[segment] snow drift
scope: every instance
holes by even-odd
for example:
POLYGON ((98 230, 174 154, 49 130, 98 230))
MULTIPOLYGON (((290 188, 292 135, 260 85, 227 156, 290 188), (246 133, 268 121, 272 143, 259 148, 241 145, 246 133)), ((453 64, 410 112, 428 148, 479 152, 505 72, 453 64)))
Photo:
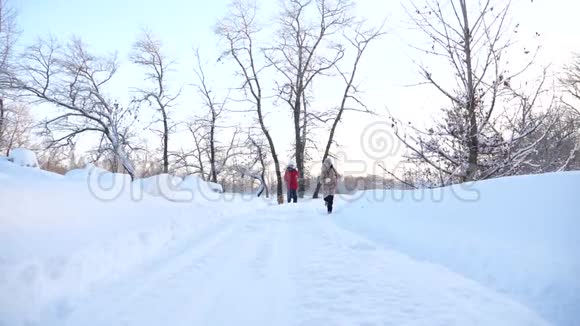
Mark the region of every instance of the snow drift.
MULTIPOLYGON (((16 163, 13 163, 11 159, 0 155, 0 182, 3 182, 4 179, 12 179, 17 178, 23 181, 28 180, 28 182, 35 182, 38 180, 56 180, 64 178, 59 174, 35 168, 24 167, 16 163)), ((1 186, 5 188, 4 183, 0 183, 1 186)))
POLYGON ((133 189, 137 189, 141 192, 157 197, 162 197, 171 200, 179 201, 180 200, 187 201, 187 196, 179 191, 178 185, 182 182, 182 178, 166 174, 161 174, 142 179, 138 179, 133 182, 133 189))
MULTIPOLYGON (((67 313, 75 299, 103 282, 109 282, 123 276, 127 272, 150 261, 171 248, 177 248, 188 239, 223 224, 233 212, 245 210, 239 203, 223 203, 220 208, 205 205, 200 201, 171 202, 162 196, 151 196, 156 191, 150 180, 142 197, 135 197, 128 175, 111 173, 90 165, 85 168, 71 171, 64 176, 41 170, 23 167, 0 158, 0 325, 12 325, 32 323, 46 310, 52 313, 67 313)), ((178 177, 176 185, 182 182, 178 177)), ((168 179, 163 175, 158 179, 168 179)), ((246 209, 255 209, 249 205, 246 209)))
POLYGON ((218 201, 224 196, 220 195, 223 191, 221 185, 215 183, 203 181, 199 176, 193 175, 189 175, 184 178, 182 182, 178 186, 178 188, 190 192, 193 200, 210 201, 218 201))
POLYGON ((357 193, 354 197, 342 197, 352 203, 345 206, 338 216, 338 223, 345 228, 419 259, 443 265, 482 284, 512 297, 531 308, 558 325, 580 325, 580 200, 580 172, 570 172, 544 175, 511 177, 429 190, 403 191, 386 191, 380 190, 357 193))

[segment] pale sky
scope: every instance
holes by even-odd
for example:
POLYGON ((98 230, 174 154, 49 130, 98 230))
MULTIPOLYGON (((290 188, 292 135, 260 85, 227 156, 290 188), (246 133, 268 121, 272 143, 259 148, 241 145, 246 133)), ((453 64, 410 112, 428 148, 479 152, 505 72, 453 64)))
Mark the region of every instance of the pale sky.
MULTIPOLYGON (((201 101, 191 84, 195 82, 193 53, 192 48, 199 47, 202 55, 207 61, 206 73, 216 91, 226 93, 228 89, 239 85, 232 75, 233 65, 215 63, 221 47, 213 30, 216 21, 225 15, 229 0, 214 0, 209 2, 174 0, 102 0, 98 1, 76 0, 14 0, 19 13, 18 24, 22 32, 20 45, 30 44, 37 37, 51 33, 63 41, 74 35, 81 37, 95 54, 118 52, 121 63, 120 71, 108 90, 111 96, 126 104, 130 96, 130 88, 142 84, 143 72, 128 61, 131 46, 143 28, 148 28, 163 42, 166 55, 178 61, 171 79, 173 88, 185 87, 178 106, 174 110, 174 119, 181 120, 203 112, 201 101)), ((402 5, 407 0, 357 0, 356 15, 376 25, 387 18, 386 30, 388 34, 370 47, 360 68, 358 80, 365 92, 363 98, 368 106, 383 116, 387 109, 397 117, 420 124, 430 120, 444 102, 429 89, 403 87, 421 81, 413 60, 420 61, 426 60, 422 55, 408 46, 426 41, 424 37, 411 29, 402 5)), ((551 64, 556 72, 570 58, 573 51, 580 51, 580 45, 576 42, 580 29, 576 21, 580 6, 580 2, 573 0, 513 0, 511 22, 520 24, 519 33, 514 37, 516 50, 537 42, 542 46, 538 64, 551 64), (540 33, 540 38, 532 38, 536 31, 540 33)), ((369 164, 372 160, 361 149, 361 138, 366 127, 385 118, 348 114, 339 128, 337 138, 346 154, 341 160, 362 160, 369 164)), ((291 158, 289 150, 294 135, 288 107, 268 104, 266 122, 272 132, 283 162, 291 158)), ((342 92, 341 79, 326 79, 316 84, 314 107, 329 107, 338 105, 342 92)), ((271 32, 278 1, 260 0, 260 18, 266 34, 271 32)), ((189 147, 189 137, 179 136, 174 139, 172 148, 189 147)), ((231 116, 232 121, 249 121, 240 115, 231 116)), ((390 161, 397 161, 402 151, 398 149, 390 161)), ((363 167, 351 165, 347 169, 354 173, 363 167)), ((324 146, 327 135, 320 136, 319 146, 324 146)), ((365 171, 373 173, 368 166, 365 171)))

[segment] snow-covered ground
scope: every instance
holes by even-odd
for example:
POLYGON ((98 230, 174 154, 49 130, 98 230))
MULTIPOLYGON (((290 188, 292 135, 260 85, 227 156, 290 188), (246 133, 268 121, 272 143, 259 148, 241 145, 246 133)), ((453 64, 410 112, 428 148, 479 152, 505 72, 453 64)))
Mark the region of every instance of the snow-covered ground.
POLYGON ((278 206, 260 199, 215 193, 213 187, 192 176, 180 181, 167 176, 132 182, 123 177, 90 168, 61 176, 32 168, 21 167, 0 158, 0 325, 418 325, 580 325, 579 245, 580 207, 577 198, 580 174, 572 173, 502 179, 479 183, 468 189, 449 188, 441 192, 443 199, 414 198, 418 193, 368 192, 338 199, 335 215, 326 215, 321 201, 307 201, 294 205, 278 206), (161 190, 155 187, 159 182, 171 185, 161 190))
MULTIPOLYGON (((167 186, 163 191, 155 190, 152 181, 131 183, 124 175, 116 175, 90 166, 85 170, 72 171, 64 176, 32 168, 20 167, 0 157, 0 326, 4 320, 8 325, 31 318, 42 308, 48 305, 67 306, 72 299, 82 295, 102 282, 109 282, 151 259, 163 255, 165 251, 212 228, 220 228, 225 217, 254 209, 267 203, 258 201, 244 207, 240 197, 230 201, 216 210, 213 195, 193 191, 189 192, 174 191, 173 194, 189 194, 192 200, 187 202, 174 202, 153 194, 170 191, 167 186)), ((188 183, 191 190, 198 190, 188 183)))
POLYGON ((580 172, 569 172, 531 176, 512 177, 441 189, 409 191, 383 192, 378 191, 362 193, 336 217, 339 225, 387 247, 408 254, 413 258, 439 264, 513 298, 533 309, 549 320, 559 325, 580 325, 580 172))

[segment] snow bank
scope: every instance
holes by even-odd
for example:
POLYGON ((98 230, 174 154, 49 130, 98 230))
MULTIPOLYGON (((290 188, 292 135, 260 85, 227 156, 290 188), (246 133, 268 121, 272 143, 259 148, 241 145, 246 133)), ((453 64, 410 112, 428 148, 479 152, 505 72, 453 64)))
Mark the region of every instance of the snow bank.
POLYGON ((439 189, 410 191, 370 191, 358 193, 353 197, 342 197, 353 202, 338 209, 337 224, 416 258, 443 265, 500 292, 505 293, 531 308, 558 325, 580 325, 580 203, 578 195, 580 191, 580 172, 563 173, 505 178, 439 189))
MULTIPOLYGON (((114 198, 103 198, 84 182, 95 176, 104 176, 111 181, 117 178, 125 182, 126 178, 92 167, 71 171, 65 177, 37 169, 24 168, 5 160, 0 161, 0 325, 32 324, 42 320, 42 313, 60 314, 69 311, 77 299, 100 284, 111 282, 173 248, 178 248, 189 239, 210 232, 232 219, 228 216, 244 210, 239 202, 206 205, 196 202, 173 202, 161 197, 147 195, 142 198, 135 198, 129 189, 118 192, 114 198)), ((148 193, 155 193, 155 187, 146 186, 148 193)), ((246 210, 255 208, 248 204, 246 210)), ((170 178, 163 176, 159 180, 170 178)))
POLYGON ((19 179, 23 180, 26 179, 30 181, 50 180, 61 179, 64 177, 59 174, 39 169, 31 169, 18 164, 12 162, 6 157, 0 155, 0 182, 4 179, 19 179))
POLYGON ((9 156, 9 160, 18 165, 25 167, 33 167, 38 168, 39 166, 36 155, 33 151, 23 148, 15 148, 10 150, 9 156))
POLYGON ((219 184, 202 180, 198 175, 190 175, 183 178, 178 177, 167 174, 162 174, 146 178, 133 181, 133 193, 137 193, 141 192, 152 196, 165 198, 171 201, 199 202, 220 201, 226 199, 223 195, 223 188, 219 184))
POLYGON ((183 180, 178 187, 183 190, 190 192, 193 200, 206 201, 220 201, 224 197, 219 194, 224 192, 221 185, 209 182, 203 181, 199 176, 195 175, 187 175, 183 180))
POLYGON ((110 200, 115 198, 123 193, 131 187, 131 178, 128 174, 118 173, 112 173, 104 169, 97 167, 92 164, 87 164, 83 169, 74 169, 69 171, 65 174, 65 178, 71 181, 81 182, 85 184, 92 193, 97 197, 104 200, 110 200))
POLYGON ((183 180, 179 177, 173 176, 168 174, 161 174, 142 179, 138 179, 133 182, 133 191, 137 190, 137 191, 156 197, 160 197, 174 201, 190 201, 191 197, 188 193, 181 191, 178 186, 183 180))

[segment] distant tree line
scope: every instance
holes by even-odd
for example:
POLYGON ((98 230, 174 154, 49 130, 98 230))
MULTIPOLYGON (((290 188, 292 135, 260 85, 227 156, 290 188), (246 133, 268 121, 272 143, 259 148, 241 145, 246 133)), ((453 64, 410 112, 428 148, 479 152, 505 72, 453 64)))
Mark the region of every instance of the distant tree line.
MULTIPOLYGON (((293 126, 292 153, 300 173, 299 194, 302 198, 310 188, 316 198, 320 186, 316 178, 318 171, 308 170, 314 157, 333 157, 337 148, 335 136, 346 114, 381 114, 364 105, 357 73, 369 46, 382 40, 385 25, 373 26, 354 15, 354 3, 349 0, 282 0, 273 25, 266 26, 254 1, 233 0, 224 16, 215 23, 215 34, 222 47, 217 62, 228 62, 236 68, 231 77, 237 87, 227 94, 220 94, 220 88, 207 73, 207 64, 198 48, 191 52, 196 64, 192 69, 190 83, 200 100, 200 108, 188 108, 179 102, 184 90, 173 83, 175 59, 168 57, 162 41, 146 29, 135 41, 127 60, 141 71, 145 84, 132 88, 129 103, 120 103, 110 95, 110 86, 121 65, 118 56, 93 53, 82 39, 60 40, 49 36, 27 45, 22 52, 15 50, 18 40, 17 15, 9 0, 0 0, 0 153, 6 156, 13 147, 31 147, 37 151, 43 168, 61 172, 91 162, 114 171, 128 173, 133 178, 162 173, 199 175, 205 180, 219 183, 232 190, 254 189, 267 196, 274 193, 280 204, 283 200, 283 165, 277 145, 286 140, 273 139, 267 115, 273 105, 289 112, 293 126), (330 77, 344 82, 333 107, 313 107, 315 83, 324 83, 330 77), (77 145, 82 136, 91 134, 98 143, 78 158, 77 145), (34 119, 31 109, 47 105, 57 109, 41 122, 34 119), (249 125, 231 124, 242 111, 253 118, 249 125), (187 144, 176 144, 174 138, 177 131, 186 131, 190 137, 187 144), (154 134, 158 142, 151 144, 140 136, 143 126, 154 134), (191 111, 191 119, 177 122, 176 111, 191 111), (275 76, 274 82, 266 81, 265 73, 275 76)), ((477 4, 465 1, 405 1, 409 19, 425 37, 426 43, 412 45, 421 56, 446 69, 447 75, 427 64, 418 64, 421 86, 434 88, 447 103, 430 126, 420 127, 390 115, 391 130, 406 149, 404 160, 396 169, 383 167, 384 176, 344 177, 344 191, 390 187, 408 188, 431 187, 504 176, 580 169, 580 55, 575 55, 564 68, 538 67, 535 61, 537 50, 517 49, 510 38, 517 26, 510 25, 511 9, 509 2, 486 0, 477 4), (527 58, 519 67, 507 61, 510 55, 527 58)))

